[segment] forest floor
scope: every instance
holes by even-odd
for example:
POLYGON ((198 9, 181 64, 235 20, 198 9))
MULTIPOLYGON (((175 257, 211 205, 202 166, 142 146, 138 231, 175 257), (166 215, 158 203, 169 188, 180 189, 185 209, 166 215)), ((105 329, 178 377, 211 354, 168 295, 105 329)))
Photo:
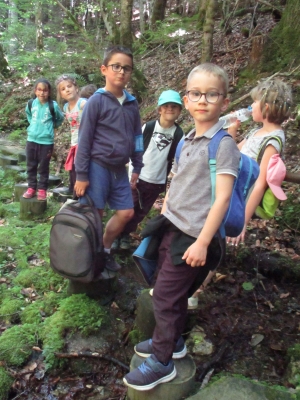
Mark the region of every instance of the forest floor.
MULTIPOLYGON (((273 385, 292 387, 287 378, 288 349, 299 342, 300 328, 300 240, 300 228, 282 219, 280 209, 277 216, 270 221, 252 220, 249 226, 249 231, 244 245, 228 246, 226 262, 201 296, 198 308, 190 311, 185 333, 186 338, 194 325, 203 328, 207 338, 214 345, 214 353, 209 356, 193 356, 197 367, 196 380, 199 385, 208 372, 237 374, 273 385)), ((15 379, 9 400, 84 400, 125 399, 127 389, 121 382, 134 352, 130 334, 134 327, 136 298, 146 286, 138 274, 130 256, 139 241, 133 240, 131 251, 118 253, 118 258, 125 265, 118 277, 114 298, 105 306, 111 317, 112 323, 109 328, 106 352, 106 358, 70 358, 63 369, 57 369, 50 374, 46 373, 41 354, 37 349, 26 366, 14 371, 15 379)), ((144 121, 156 118, 155 105, 159 93, 167 87, 177 89, 183 95, 188 72, 198 63, 200 34, 194 33, 189 40, 175 42, 167 48, 154 47, 153 52, 140 61, 148 81, 149 93, 142 103, 143 117, 144 121)), ((218 28, 214 38, 214 62, 225 66, 230 75, 232 99, 236 99, 248 93, 256 82, 240 84, 239 72, 248 64, 251 41, 243 36, 241 29, 251 23, 251 14, 238 20, 233 26, 231 34, 227 36, 218 28)), ((285 152, 287 169, 293 172, 299 172, 300 148, 298 144, 298 127, 293 121, 286 124, 287 144, 285 152)), ((296 206, 300 203, 299 188, 298 184, 284 183, 284 190, 288 194, 291 211, 299 221, 299 215, 296 206)), ((101 330, 98 337, 92 337, 79 348, 80 338, 66 337, 66 347, 73 350, 92 349, 104 334, 101 330)), ((256 32, 266 33, 275 25, 270 15, 258 17, 256 32)), ((299 98, 299 82, 290 75, 277 74, 293 85, 294 94, 299 98)), ((179 120, 184 128, 191 127, 192 121, 184 109, 179 120)), ((251 104, 251 98, 246 98, 237 108, 251 104)), ((243 128, 243 132, 254 126, 250 121, 243 128)), ((157 202, 155 207, 159 208, 161 201, 157 202)))

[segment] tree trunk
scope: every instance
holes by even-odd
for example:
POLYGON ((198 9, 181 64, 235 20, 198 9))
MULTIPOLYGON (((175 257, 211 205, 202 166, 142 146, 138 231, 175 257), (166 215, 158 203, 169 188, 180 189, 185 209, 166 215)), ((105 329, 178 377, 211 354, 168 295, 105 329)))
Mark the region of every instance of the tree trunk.
POLYGON ((140 21, 139 23, 140 27, 140 31, 142 35, 145 31, 145 17, 144 0, 139 0, 139 5, 140 21))
POLYGON ((214 22, 216 6, 216 0, 208 0, 208 2, 206 12, 205 21, 203 29, 202 50, 201 61, 202 63, 211 61, 213 53, 213 40, 214 22))
POLYGON ((35 27, 36 25, 36 49, 39 54, 43 49, 44 48, 43 43, 43 19, 42 4, 41 0, 38 0, 36 4, 35 27))
POLYGON ((9 74, 9 69, 7 61, 5 57, 5 56, 2 45, 0 43, 0 74, 1 74, 5 77, 7 77, 9 74))
POLYGON ((154 0, 153 7, 150 20, 150 25, 152 29, 155 29, 156 22, 159 21, 163 21, 165 16, 165 12, 167 1, 168 0, 154 0))
POLYGON ((199 0, 199 7, 198 18, 197 29, 201 30, 203 28, 205 20, 206 12, 206 11, 208 4, 207 0, 199 0))
POLYGON ((104 0, 100 0, 100 7, 102 18, 108 33, 110 37, 111 43, 115 43, 119 40, 117 40, 118 36, 118 32, 116 27, 116 23, 114 17, 113 10, 110 8, 106 7, 106 1, 104 0))
POLYGON ((271 41, 266 47, 264 54, 264 59, 262 65, 266 65, 268 69, 273 70, 275 69, 295 67, 300 61, 300 43, 299 39, 300 33, 300 24, 296 22, 300 20, 300 4, 299 0, 288 0, 280 21, 271 33, 271 41))
POLYGON ((16 3, 12 0, 9 1, 8 23, 8 30, 10 34, 9 45, 9 54, 14 55, 12 54, 16 54, 17 48, 17 42, 13 33, 14 30, 18 23, 18 16, 16 3))
POLYGON ((121 44, 129 48, 132 48, 132 31, 131 26, 132 14, 133 0, 121 0, 121 7, 120 28, 120 40, 121 44))

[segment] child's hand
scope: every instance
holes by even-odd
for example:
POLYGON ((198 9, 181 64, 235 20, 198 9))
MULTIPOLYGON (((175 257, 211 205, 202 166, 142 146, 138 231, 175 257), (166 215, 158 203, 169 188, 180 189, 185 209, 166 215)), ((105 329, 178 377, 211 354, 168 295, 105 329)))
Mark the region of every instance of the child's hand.
POLYGON ((228 237, 226 237, 226 243, 229 244, 237 246, 239 244, 244 244, 245 237, 246 231, 246 227, 244 227, 242 233, 238 236, 234 238, 228 237))
POLYGON ((204 266, 206 262, 207 252, 207 247, 205 246, 200 245, 196 242, 195 242, 186 250, 182 258, 188 264, 192 267, 204 266))
POLYGON ((130 183, 131 189, 136 189, 136 185, 138 180, 139 174, 135 173, 132 173, 130 183))
POLYGON ((86 190, 89 185, 89 181, 76 181, 74 186, 74 190, 75 190, 77 196, 80 197, 84 196, 86 190))
POLYGON ((236 120, 235 122, 230 125, 227 129, 228 133, 234 138, 232 139, 236 139, 237 131, 239 128, 241 124, 241 121, 240 120, 236 120))

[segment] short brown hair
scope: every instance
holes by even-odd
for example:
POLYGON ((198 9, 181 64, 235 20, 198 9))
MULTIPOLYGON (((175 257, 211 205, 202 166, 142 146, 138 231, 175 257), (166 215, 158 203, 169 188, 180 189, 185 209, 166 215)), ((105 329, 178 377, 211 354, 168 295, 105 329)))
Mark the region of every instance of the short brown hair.
POLYGON ((195 67, 189 74, 187 79, 187 83, 188 83, 192 76, 196 73, 204 72, 209 73, 217 77, 223 82, 224 86, 224 97, 226 97, 228 92, 229 83, 229 79, 226 71, 221 67, 215 64, 211 63, 204 63, 195 67))

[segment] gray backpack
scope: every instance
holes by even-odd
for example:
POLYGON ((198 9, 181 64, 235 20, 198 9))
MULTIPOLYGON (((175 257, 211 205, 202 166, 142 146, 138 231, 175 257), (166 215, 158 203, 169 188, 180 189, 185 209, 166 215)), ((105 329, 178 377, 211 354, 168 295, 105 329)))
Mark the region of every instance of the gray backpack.
POLYGON ((64 205, 54 217, 50 234, 50 265, 54 271, 68 279, 85 283, 88 283, 96 279, 104 269, 104 257, 102 239, 102 224, 100 216, 90 197, 86 195, 88 205, 81 204, 77 201, 64 205))

